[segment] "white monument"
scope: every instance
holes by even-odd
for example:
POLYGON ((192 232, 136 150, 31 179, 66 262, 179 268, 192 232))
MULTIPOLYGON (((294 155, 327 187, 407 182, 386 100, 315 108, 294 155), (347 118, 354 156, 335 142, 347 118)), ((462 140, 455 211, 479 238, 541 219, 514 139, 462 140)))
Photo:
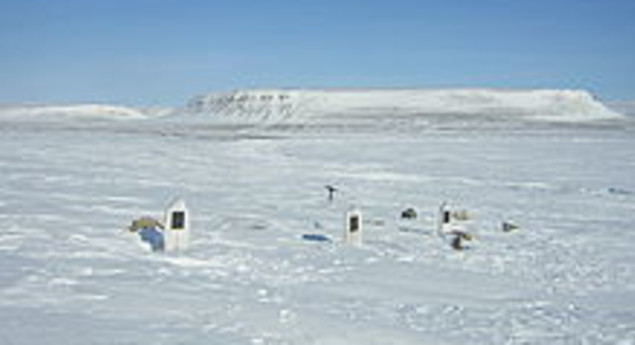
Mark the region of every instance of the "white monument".
POLYGON ((345 218, 345 229, 343 241, 344 243, 354 245, 360 245, 362 242, 362 236, 363 232, 362 221, 362 212, 356 209, 352 209, 346 213, 345 218))
POLYGON ((183 200, 179 198, 172 202, 166 209, 164 219, 164 247, 165 251, 178 251, 185 250, 189 247, 190 233, 190 225, 189 212, 183 200))

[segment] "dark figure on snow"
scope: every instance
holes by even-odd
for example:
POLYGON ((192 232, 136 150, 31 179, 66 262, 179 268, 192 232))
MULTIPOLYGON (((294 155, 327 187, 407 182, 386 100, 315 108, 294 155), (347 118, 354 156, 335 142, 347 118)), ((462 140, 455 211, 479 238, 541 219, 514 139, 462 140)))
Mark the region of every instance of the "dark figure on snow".
POLYGON ((333 201, 334 197, 334 193, 339 190, 338 189, 331 185, 326 185, 325 188, 327 189, 328 193, 328 199, 329 201, 333 201))

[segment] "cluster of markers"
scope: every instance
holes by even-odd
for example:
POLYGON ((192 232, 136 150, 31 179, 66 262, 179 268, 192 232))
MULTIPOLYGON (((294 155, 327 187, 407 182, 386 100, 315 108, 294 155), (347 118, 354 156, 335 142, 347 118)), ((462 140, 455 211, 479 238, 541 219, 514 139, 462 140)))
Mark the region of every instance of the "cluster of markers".
MULTIPOLYGON (((170 252, 187 250, 190 244, 190 217, 188 208, 182 199, 177 198, 166 208, 162 221, 151 217, 144 217, 134 220, 128 228, 130 232, 137 233, 142 241, 148 244, 153 251, 163 251, 170 252)), ((452 210, 448 204, 444 202, 440 205, 437 216, 436 234, 456 250, 464 250, 468 242, 472 241, 474 237, 466 230, 472 216, 465 210, 452 210)), ((363 216, 361 210, 353 208, 345 213, 344 231, 342 241, 346 245, 361 245, 363 240, 363 216)), ((328 236, 321 234, 303 234, 302 239, 310 241, 319 241, 332 242, 328 236)), ((411 208, 402 212, 401 217, 405 219, 416 219, 417 215, 415 210, 411 208)), ((508 232, 518 228, 515 224, 508 222, 503 222, 503 231, 508 232)), ((327 186, 329 202, 333 200, 333 196, 337 189, 331 186, 327 186)))

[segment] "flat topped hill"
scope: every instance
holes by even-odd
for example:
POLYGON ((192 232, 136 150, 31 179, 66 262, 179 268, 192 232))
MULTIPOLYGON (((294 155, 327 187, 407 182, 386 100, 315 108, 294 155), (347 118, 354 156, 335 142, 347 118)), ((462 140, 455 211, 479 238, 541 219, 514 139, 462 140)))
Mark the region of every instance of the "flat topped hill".
MULTIPOLYGON (((611 122, 628 118, 617 111, 611 110, 585 90, 559 90, 549 89, 527 90, 463 89, 256 89, 206 94, 192 98, 183 108, 139 108, 102 104, 36 105, 0 106, 0 120, 38 122, 44 121, 115 120, 148 120, 164 118, 174 126, 175 122, 215 125, 251 125, 329 128, 365 127, 379 129, 458 127, 523 126, 527 124, 594 124, 611 122)), ((160 121, 156 124, 160 126, 165 123, 160 121)))
POLYGON ((401 89, 287 90, 264 89, 260 90, 240 90, 231 92, 213 93, 195 97, 188 103, 186 112, 190 114, 206 114, 218 120, 232 122, 334 123, 344 122, 405 120, 409 118, 426 119, 454 119, 459 118, 471 121, 516 121, 583 122, 599 120, 616 119, 622 116, 604 105, 593 97, 589 92, 581 90, 552 90, 548 89, 532 90, 458 89, 401 89))

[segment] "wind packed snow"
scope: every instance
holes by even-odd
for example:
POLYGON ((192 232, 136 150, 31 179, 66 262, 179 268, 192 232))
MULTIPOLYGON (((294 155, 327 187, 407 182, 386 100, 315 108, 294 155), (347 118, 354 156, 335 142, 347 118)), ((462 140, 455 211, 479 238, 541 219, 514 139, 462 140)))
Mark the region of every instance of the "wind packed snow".
POLYGON ((261 120, 266 112, 239 110, 233 101, 221 109, 216 95, 197 105, 199 113, 176 113, 166 117, 123 117, 126 121, 78 121, 78 116, 56 116, 56 121, 0 115, 0 344, 590 344, 635 344, 635 137, 633 124, 598 105, 583 93, 563 91, 565 100, 536 98, 535 109, 506 114, 553 119, 577 108, 577 121, 545 126, 491 124, 501 112, 487 110, 492 103, 521 109, 532 96, 518 93, 519 102, 486 97, 446 99, 428 106, 435 119, 425 127, 426 116, 401 117, 427 105, 402 91, 396 103, 357 91, 342 95, 318 92, 289 94, 294 100, 290 119, 307 126, 224 125, 214 119, 244 116, 261 120), (180 253, 154 252, 126 227, 141 216, 159 217, 175 196, 185 199, 191 213, 191 247, 180 253), (475 238, 464 251, 456 251, 436 233, 437 211, 442 202, 467 210, 472 217, 468 230, 475 238), (343 245, 344 214, 354 206, 363 213, 363 243, 359 246, 343 245), (386 120, 373 126, 350 126, 365 115, 386 120), (464 116, 477 102, 481 120, 464 121, 464 116), (330 124, 317 130, 309 125, 328 113, 330 124), (511 233, 501 231, 502 222, 512 222, 520 227, 511 233), (417 219, 399 218, 408 207, 417 210, 417 219), (329 202, 326 184, 338 188, 329 202), (436 116, 450 113, 457 115, 441 120, 436 116), (310 107, 319 96, 323 105, 310 107))

